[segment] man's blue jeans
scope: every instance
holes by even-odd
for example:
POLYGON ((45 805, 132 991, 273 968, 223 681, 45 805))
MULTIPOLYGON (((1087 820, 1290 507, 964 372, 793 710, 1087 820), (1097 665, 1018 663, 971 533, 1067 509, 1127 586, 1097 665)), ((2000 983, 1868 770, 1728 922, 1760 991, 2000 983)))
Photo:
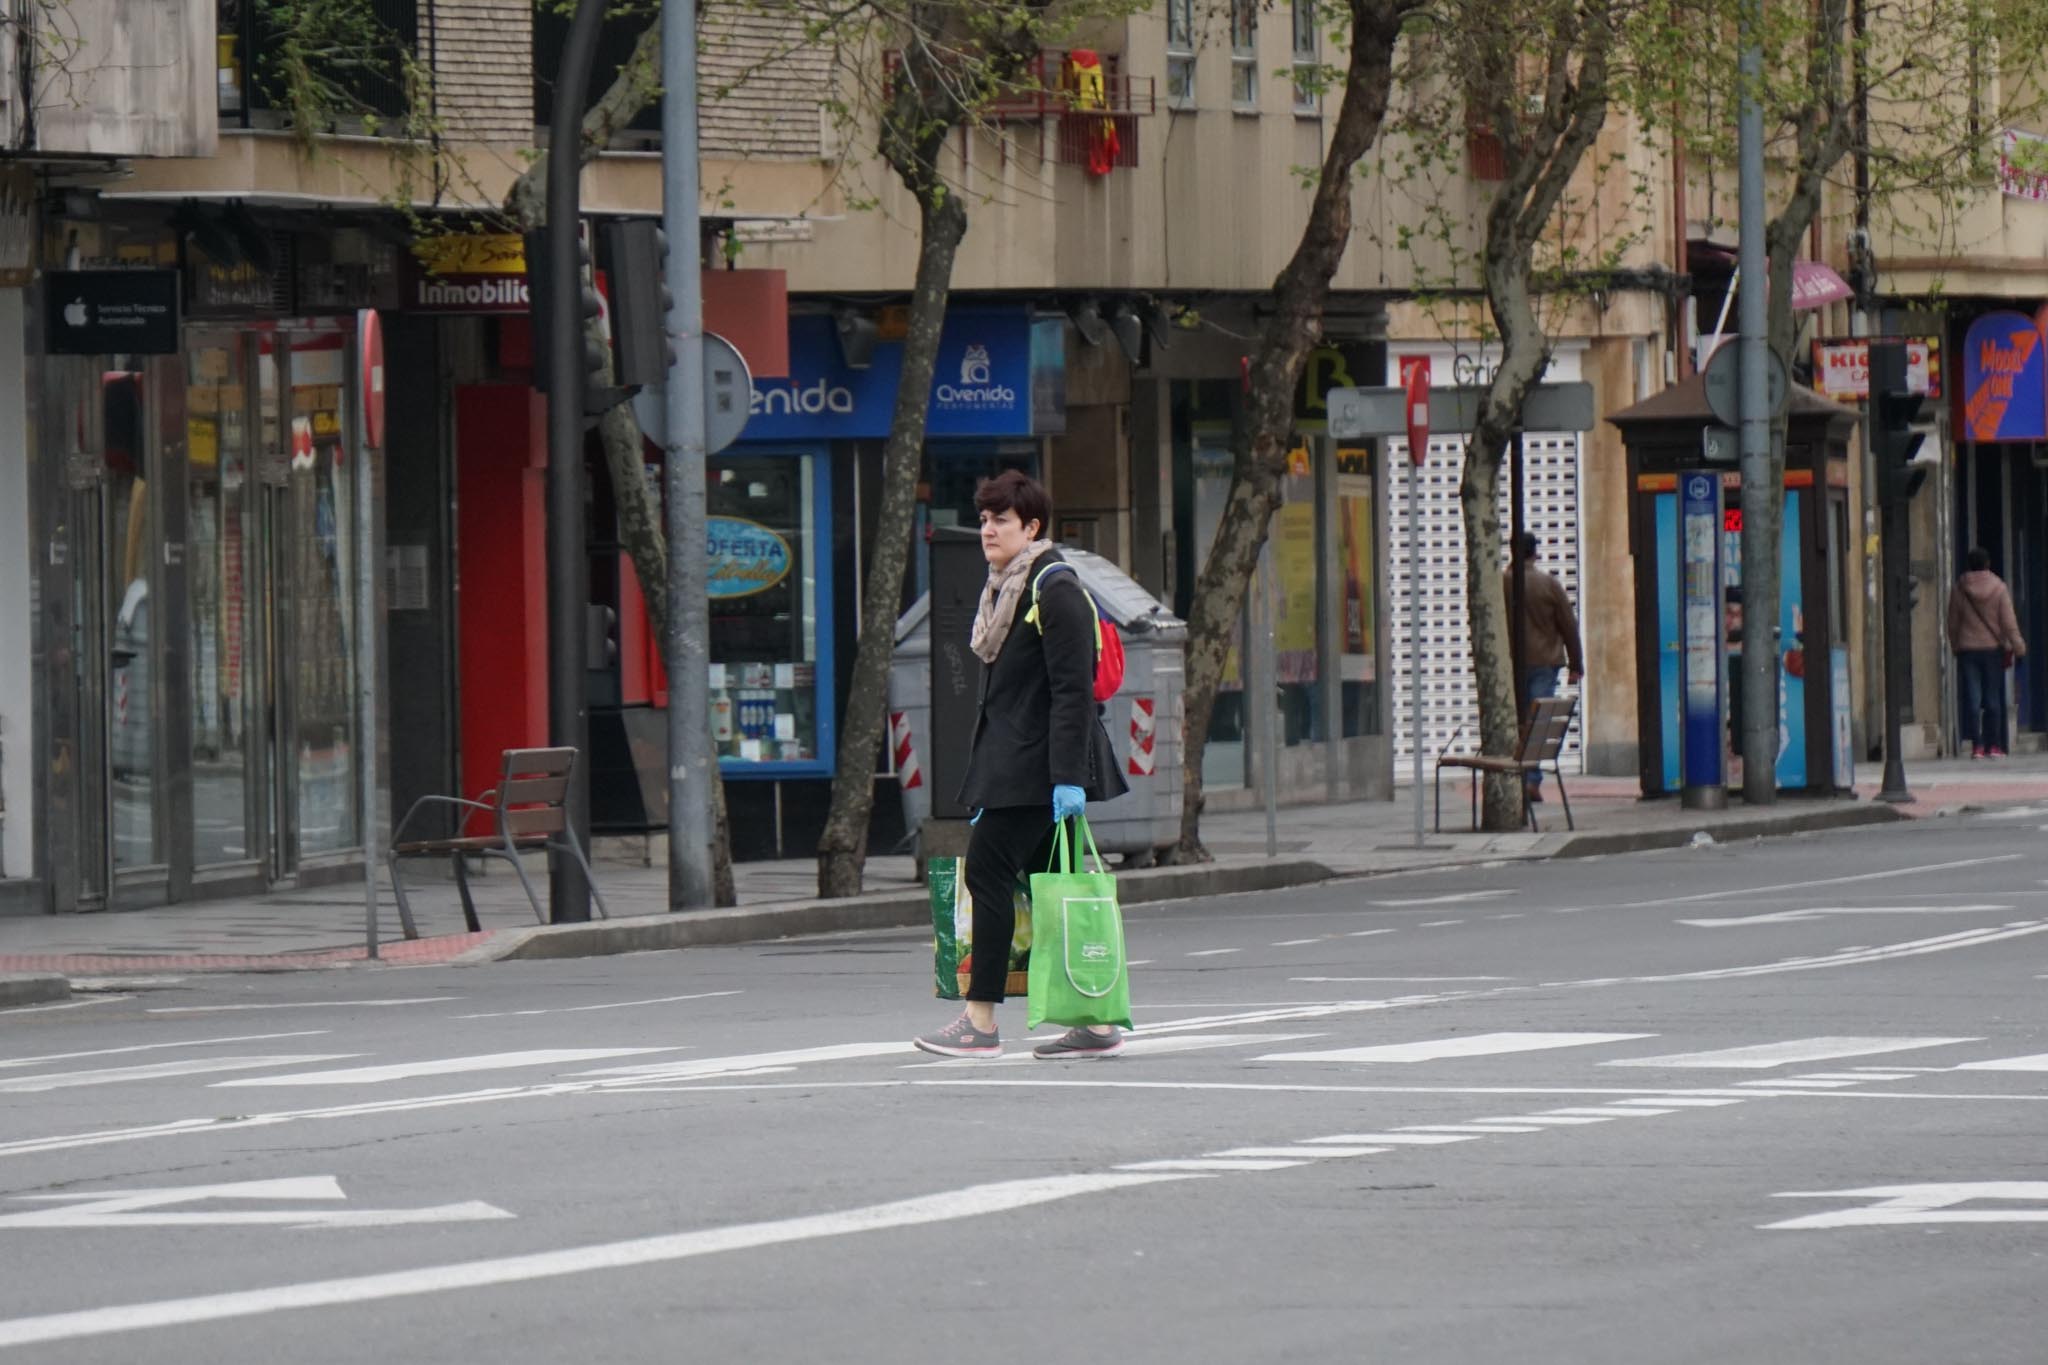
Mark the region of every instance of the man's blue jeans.
POLYGON ((2002 752, 2007 748, 2004 655, 2002 650, 1963 650, 1957 653, 1960 712, 1959 737, 1961 742, 2002 752))
MULTIPOLYGON (((1555 667, 1537 667, 1524 670, 1523 677, 1524 699, 1524 720, 1527 706, 1539 700, 1557 696, 1561 670, 1555 667)), ((1540 791, 1542 780, 1541 771, 1532 771, 1526 775, 1525 779, 1529 793, 1534 794, 1540 791)))

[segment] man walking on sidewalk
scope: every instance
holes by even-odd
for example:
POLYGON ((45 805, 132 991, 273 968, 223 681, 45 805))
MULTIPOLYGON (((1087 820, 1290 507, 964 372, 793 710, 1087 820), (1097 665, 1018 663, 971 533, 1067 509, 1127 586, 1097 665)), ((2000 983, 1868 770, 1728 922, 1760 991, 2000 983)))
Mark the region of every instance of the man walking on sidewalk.
POLYGON ((1952 588, 1946 612, 1949 641, 1957 660, 1960 709, 1959 744, 1970 744, 1973 759, 2007 757, 2005 671, 2026 652, 2009 589, 1990 567, 1988 551, 1972 547, 1966 558, 1967 569, 1952 588))
MULTIPOLYGON (((1536 566, 1539 543, 1534 533, 1525 531, 1515 540, 1515 556, 1523 579, 1519 630, 1513 619, 1516 569, 1512 567, 1506 572, 1506 596, 1511 614, 1510 636, 1526 653, 1516 661, 1524 705, 1557 695, 1559 669, 1567 669, 1571 685, 1580 684, 1584 674, 1583 649, 1578 624, 1570 601, 1560 580, 1536 566)), ((1526 777, 1528 801, 1541 802, 1541 771, 1532 771, 1526 777)))

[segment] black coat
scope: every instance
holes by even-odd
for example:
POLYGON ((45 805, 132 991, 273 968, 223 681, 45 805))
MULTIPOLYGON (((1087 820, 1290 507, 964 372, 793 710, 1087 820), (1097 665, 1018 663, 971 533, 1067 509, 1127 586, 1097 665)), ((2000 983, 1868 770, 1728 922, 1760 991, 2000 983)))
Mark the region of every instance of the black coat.
MULTIPOLYGON (((1095 658, 1095 617, 1075 571, 1064 570, 1045 577, 1040 588, 1038 625, 1028 621, 1032 598, 1027 586, 1007 637, 994 663, 983 665, 977 719, 960 802, 970 809, 1050 805, 1054 785, 1080 786, 1091 802, 1112 799, 1128 790, 1093 697, 1095 658)), ((1057 550, 1047 550, 1032 567, 1033 579, 1062 559, 1057 550)))

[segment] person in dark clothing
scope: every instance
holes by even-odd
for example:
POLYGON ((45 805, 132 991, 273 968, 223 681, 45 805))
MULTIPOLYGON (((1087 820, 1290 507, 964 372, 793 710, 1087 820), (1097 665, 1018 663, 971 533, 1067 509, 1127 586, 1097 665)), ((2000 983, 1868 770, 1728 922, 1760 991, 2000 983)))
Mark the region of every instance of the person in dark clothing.
POLYGON ((2005 673, 2026 651, 2009 589, 1992 569, 1987 550, 1972 547, 1966 558, 1967 570, 1954 584, 1945 613, 1950 646, 1957 659, 1960 709, 1959 742, 1970 744, 1972 759, 2004 759, 2007 753, 2005 673))
MULTIPOLYGON (((1515 543, 1515 560, 1523 579, 1519 630, 1511 616, 1511 649, 1526 649, 1526 658, 1517 657, 1524 705, 1557 696, 1560 669, 1567 669, 1572 686, 1582 682, 1585 664, 1577 619, 1566 591, 1559 579, 1537 567, 1539 540, 1533 532, 1523 531, 1515 543)), ((1542 773, 1533 770, 1524 776, 1528 801, 1541 802, 1542 773)), ((1512 566, 1504 573, 1505 592, 1511 614, 1516 604, 1514 581, 1518 570, 1512 566)))
MULTIPOLYGON (((972 904, 974 949, 964 1012, 948 1026, 913 1041, 922 1050, 952 1057, 993 1057, 1002 1052, 994 1011, 1005 995, 1009 944, 1015 932, 1014 885, 1020 873, 1043 869, 1050 858, 1056 822, 1083 814, 1088 801, 1113 799, 1127 791, 1093 696, 1097 616, 1076 573, 1044 534, 1051 521, 1050 497, 1039 483, 1013 470, 983 482, 975 496, 988 575, 970 642, 983 666, 978 711, 960 802, 976 812, 964 869, 972 904)), ((1078 1028, 1034 1050, 1045 1059, 1107 1057, 1123 1050, 1119 1030, 1078 1028)))

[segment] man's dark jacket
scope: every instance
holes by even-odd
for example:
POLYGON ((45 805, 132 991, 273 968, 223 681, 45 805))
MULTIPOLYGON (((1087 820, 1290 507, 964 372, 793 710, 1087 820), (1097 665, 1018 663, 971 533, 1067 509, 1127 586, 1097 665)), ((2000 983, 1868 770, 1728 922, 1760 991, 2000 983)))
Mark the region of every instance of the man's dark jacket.
POLYGON ((1047 574, 1048 566, 1065 562, 1057 550, 1047 550, 1032 567, 1032 578, 1040 580, 1037 625, 1028 620, 1033 601, 1027 588, 1006 639, 994 662, 983 667, 977 720, 960 802, 970 809, 1049 806, 1055 785, 1080 786, 1091 803, 1111 799, 1128 791, 1093 697, 1095 658, 1095 618, 1077 574, 1070 568, 1047 574))

